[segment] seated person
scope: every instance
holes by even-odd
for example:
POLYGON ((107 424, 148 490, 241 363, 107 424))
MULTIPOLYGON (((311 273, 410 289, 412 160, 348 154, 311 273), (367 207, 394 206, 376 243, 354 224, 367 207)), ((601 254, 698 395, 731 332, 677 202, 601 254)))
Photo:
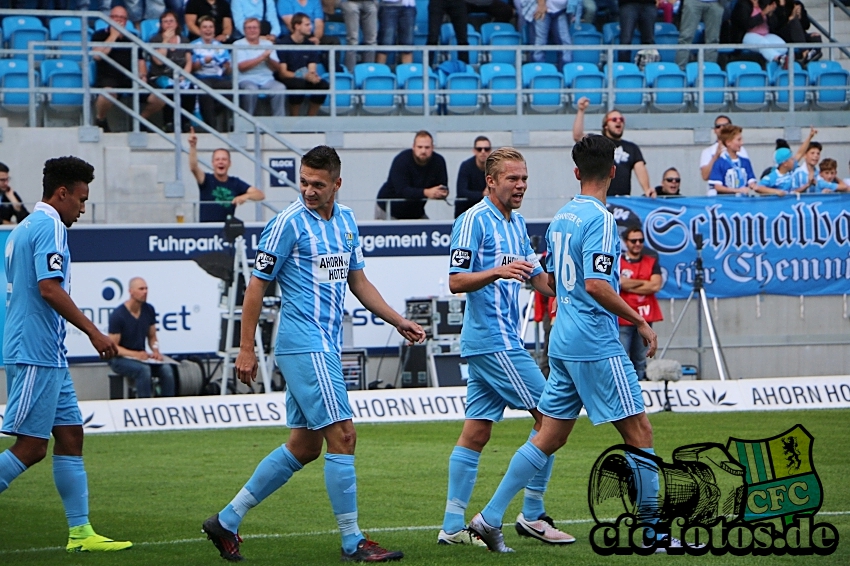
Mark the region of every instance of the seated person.
POLYGON ((24 205, 20 195, 13 190, 10 185, 9 167, 3 163, 0 163, 0 218, 3 224, 13 224, 12 219, 15 218, 15 223, 19 223, 30 214, 24 205))
POLYGON ((762 186, 757 183, 750 160, 737 154, 743 145, 742 130, 740 126, 729 124, 722 127, 718 134, 718 140, 725 148, 714 164, 708 180, 708 196, 715 196, 719 194, 731 194, 747 196, 751 189, 761 194, 785 194, 780 191, 762 186))
POLYGON ((118 356, 109 361, 110 368, 116 373, 134 380, 137 398, 152 398, 152 372, 158 373, 160 381, 161 396, 170 397, 175 395, 175 381, 172 365, 167 363, 151 363, 158 361, 162 362, 163 358, 158 345, 156 331, 156 315, 154 307, 146 302, 148 291, 147 283, 141 277, 135 277, 129 281, 129 299, 110 313, 108 332, 110 337, 118 347, 118 356), (152 353, 146 352, 145 345, 146 338, 152 353))
POLYGON ((682 196, 680 192, 681 177, 676 168, 670 167, 663 173, 662 178, 661 185, 655 187, 656 194, 660 197, 682 196))
POLYGON ((776 0, 739 0, 732 11, 731 20, 735 43, 753 44, 766 61, 776 61, 784 68, 787 63, 787 49, 779 47, 757 47, 761 45, 773 45, 786 43, 783 39, 769 31, 769 19, 777 7, 776 0))
POLYGON ((189 39, 194 40, 200 37, 201 33, 199 28, 198 21, 201 16, 208 16, 213 19, 215 27, 214 38, 223 43, 229 42, 233 33, 233 22, 230 4, 227 0, 188 0, 185 7, 185 21, 189 34, 189 39))
POLYGON ((445 200, 448 195, 448 180, 446 164, 444 158, 433 150, 433 136, 423 129, 415 135, 413 148, 402 151, 393 159, 387 180, 378 192, 375 214, 377 220, 396 219, 427 219, 425 212, 425 204, 428 199, 445 200))
MULTIPOLYGON (((222 43, 214 38, 215 28, 214 21, 208 16, 203 16, 198 20, 201 37, 191 43, 193 45, 192 66, 195 76, 211 88, 218 89, 232 89, 231 70, 231 56, 228 50, 221 48, 222 43)), ((218 104, 210 95, 199 95, 200 110, 204 122, 211 126, 215 124, 218 104)))
MULTIPOLYGON (((170 11, 166 11, 160 17, 160 31, 150 38, 150 44, 173 44, 175 47, 160 48, 155 49, 157 54, 177 65, 182 67, 188 73, 192 72, 191 50, 187 47, 181 48, 175 46, 188 43, 182 35, 176 15, 170 11)), ((148 81, 151 86, 173 92, 174 78, 172 69, 165 65, 158 57, 150 57, 149 63, 148 81)), ((194 91, 184 90, 180 96, 181 106, 191 114, 194 110, 197 96, 194 91)), ((148 100, 148 107, 154 112, 161 110, 165 107, 165 101, 151 94, 148 100)), ((173 131, 173 112, 170 107, 164 116, 166 131, 173 131)), ((181 123, 188 127, 189 122, 186 116, 182 116, 181 123)), ((181 86, 189 87, 188 81, 181 79, 181 86)), ((164 92, 169 99, 173 99, 173 93, 164 92)))
POLYGON ((461 163, 458 173, 456 186, 457 190, 455 205, 454 218, 458 217, 464 212, 479 202, 486 194, 487 184, 484 170, 486 162, 492 150, 492 144, 486 136, 479 136, 474 139, 473 156, 461 163))
POLYGON ((273 42, 282 32, 274 0, 231 0, 231 8, 233 16, 234 28, 241 35, 245 21, 249 18, 255 18, 260 21, 261 29, 261 36, 266 39, 273 42))
POLYGON ((819 179, 826 183, 835 184, 835 188, 825 187, 823 192, 832 192, 830 191, 846 192, 850 191, 850 186, 848 186, 848 180, 841 180, 837 175, 837 163, 835 159, 827 158, 820 162, 819 168, 820 172, 819 179))
MULTIPOLYGON (((769 20, 770 31, 780 37, 788 43, 819 43, 823 40, 818 33, 807 33, 810 23, 807 12, 801 2, 793 0, 777 0, 777 6, 769 20)), ((822 51, 818 48, 813 49, 798 49, 795 58, 805 63, 822 58, 822 51)))
MULTIPOLYGON (((325 91, 329 88, 328 83, 320 78, 317 73, 317 65, 320 59, 320 55, 317 51, 284 49, 278 50, 277 55, 280 61, 278 80, 284 84, 287 89, 325 91)), ((309 41, 311 26, 310 18, 305 13, 296 13, 291 17, 292 31, 290 35, 279 37, 278 45, 306 45, 309 41)), ((305 94, 289 94, 287 102, 290 116, 299 116, 301 106, 305 98, 305 94)), ((310 94, 307 116, 315 116, 327 97, 325 93, 310 94)))
MULTIPOLYGON (((273 48, 272 42, 260 36, 262 26, 257 18, 246 18, 243 29, 245 37, 234 42, 234 46, 258 46, 254 49, 234 49, 234 56, 239 72, 239 88, 243 90, 266 90, 274 92, 268 96, 271 100, 272 112, 273 116, 285 116, 285 86, 276 80, 274 74, 280 70, 278 55, 273 48)), ((241 108, 250 114, 254 115, 259 95, 247 94, 242 94, 239 98, 241 108)))

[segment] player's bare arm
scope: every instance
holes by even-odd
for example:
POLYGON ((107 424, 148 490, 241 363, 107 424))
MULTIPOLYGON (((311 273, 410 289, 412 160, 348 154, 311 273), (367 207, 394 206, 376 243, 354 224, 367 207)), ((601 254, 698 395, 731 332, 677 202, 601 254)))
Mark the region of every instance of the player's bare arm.
POLYGON ((466 293, 476 291, 500 279, 513 279, 522 282, 528 281, 534 268, 531 263, 523 260, 519 260, 484 271, 463 273, 452 273, 449 277, 449 288, 452 293, 466 293))
POLYGON ((425 338, 424 330, 417 324, 404 318, 388 305, 379 292, 368 279, 363 270, 350 270, 348 277, 348 284, 351 291, 365 308, 389 324, 395 327, 400 334, 408 341, 414 343, 422 343, 425 338))
POLYGON ((607 281, 600 279, 586 279, 585 290, 604 308, 610 312, 634 324, 648 347, 647 357, 653 357, 657 348, 657 336, 645 319, 627 304, 607 281))
POLYGON ((39 281, 38 285, 41 296, 58 314, 88 336, 92 344, 102 359, 108 359, 117 355, 117 348, 115 344, 109 337, 105 335, 82 313, 62 286, 60 278, 52 278, 39 281))
POLYGON ((552 287, 551 288, 548 273, 542 272, 531 278, 530 281, 535 290, 547 297, 556 297, 556 290, 552 287))
POLYGON ((262 307, 262 300, 270 281, 265 280, 252 276, 246 289, 244 296, 241 323, 240 350, 235 363, 235 368, 238 379, 248 386, 257 376, 258 364, 255 351, 255 333, 262 307))

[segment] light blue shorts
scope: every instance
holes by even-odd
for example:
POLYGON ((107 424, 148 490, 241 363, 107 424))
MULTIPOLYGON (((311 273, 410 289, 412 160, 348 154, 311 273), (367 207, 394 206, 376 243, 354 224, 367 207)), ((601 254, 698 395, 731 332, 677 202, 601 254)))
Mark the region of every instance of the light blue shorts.
POLYGON ((288 428, 308 428, 312 430, 318 430, 337 422, 352 419, 352 414, 348 400, 346 386, 343 376, 339 354, 325 352, 281 355, 276 356, 276 362, 286 382, 286 402, 287 424, 288 428))
POLYGON ((54 426, 63 426, 82 425, 82 418, 72 380, 68 368, 60 368, 15 364, 6 364, 7 393, 8 400, 1 431, 6 434, 29 436, 48 440, 54 426))
POLYGON ((546 379, 527 350, 521 349, 471 356, 467 358, 469 373, 465 415, 467 419, 477 419, 498 422, 502 420, 505 408, 528 410, 535 408, 545 387, 546 379))
POLYGON ((597 361, 568 361, 550 357, 550 376, 537 408, 545 415, 562 420, 576 419, 583 405, 593 425, 620 420, 644 412, 644 407, 641 390, 632 362, 625 356, 619 356, 597 361))

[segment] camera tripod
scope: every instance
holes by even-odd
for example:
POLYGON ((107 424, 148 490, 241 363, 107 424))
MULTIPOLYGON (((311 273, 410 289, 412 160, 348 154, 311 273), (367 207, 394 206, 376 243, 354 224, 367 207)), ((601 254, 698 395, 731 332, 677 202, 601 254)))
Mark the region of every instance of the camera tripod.
POLYGON ((704 287, 705 275, 702 258, 703 238, 701 234, 694 234, 694 240, 696 251, 696 259, 694 265, 695 270, 693 287, 665 345, 658 358, 663 359, 695 295, 699 295, 700 307, 697 308, 697 365, 701 379, 703 372, 703 317, 705 318, 716 365, 721 380, 727 380, 729 372, 710 309, 704 287))

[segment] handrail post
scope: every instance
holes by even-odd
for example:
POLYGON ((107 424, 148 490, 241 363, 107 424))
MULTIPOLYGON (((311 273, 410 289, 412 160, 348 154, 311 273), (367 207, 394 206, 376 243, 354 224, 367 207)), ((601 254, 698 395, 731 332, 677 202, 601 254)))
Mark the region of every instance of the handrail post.
MULTIPOLYGON (((140 105, 139 98, 138 83, 141 78, 139 72, 138 47, 135 43, 131 46, 132 70, 135 78, 132 82, 133 109, 136 114, 140 114, 140 105)), ((133 116, 133 133, 139 133, 139 121, 133 116)))
POLYGON ((175 75, 173 80, 174 96, 173 118, 172 122, 174 130, 175 171, 175 177, 176 181, 182 183, 182 118, 181 113, 182 103, 180 89, 180 78, 175 75))
POLYGON ((522 80, 521 65, 522 67, 522 46, 518 46, 515 52, 516 87, 516 107, 518 116, 522 116, 523 112, 523 98, 524 94, 523 90, 524 86, 522 80))
POLYGON ((335 118, 337 114, 336 76, 336 52, 333 46, 328 46, 328 63, 330 68, 328 69, 330 82, 329 89, 331 98, 330 103, 330 116, 335 118))
POLYGON ((82 110, 83 118, 83 126, 91 126, 91 101, 90 68, 90 56, 88 46, 88 12, 82 12, 82 20, 81 41, 80 45, 82 52, 82 79, 84 92, 83 93, 83 106, 82 110))
MULTIPOLYGON (((424 116, 428 117, 430 114, 429 96, 430 84, 430 76, 429 53, 427 49, 423 51, 422 65, 423 69, 423 108, 424 116)), ((441 85, 437 84, 438 91, 441 85)))
POLYGON ((36 84, 35 75, 35 57, 33 44, 31 42, 28 46, 27 57, 28 67, 27 71, 28 77, 28 83, 30 90, 28 97, 28 109, 29 127, 33 128, 37 127, 37 99, 39 95, 39 85, 36 84))
MULTIPOLYGON (((795 78, 794 52, 794 48, 789 48, 787 56, 789 62, 788 66, 789 96, 789 113, 795 113, 795 99, 796 91, 795 78)), ((780 94, 777 91, 777 101, 780 94)))
POLYGON ((697 59, 698 65, 697 89, 698 105, 698 114, 705 114, 705 102, 704 98, 705 94, 704 69, 705 57, 704 46, 700 46, 698 49, 697 59))
POLYGON ((607 106, 609 113, 614 107, 614 85, 613 76, 614 54, 614 50, 613 45, 610 45, 607 50, 607 56, 608 60, 606 77, 607 81, 607 106))

